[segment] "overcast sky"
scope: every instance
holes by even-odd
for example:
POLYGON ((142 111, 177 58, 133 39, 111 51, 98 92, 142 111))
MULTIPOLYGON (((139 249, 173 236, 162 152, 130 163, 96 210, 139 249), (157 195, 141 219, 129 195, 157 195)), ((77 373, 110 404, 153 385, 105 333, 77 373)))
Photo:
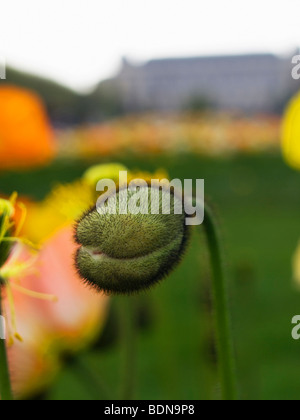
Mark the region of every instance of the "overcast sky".
POLYGON ((108 77, 117 72, 121 57, 125 56, 137 62, 156 57, 223 54, 267 51, 277 53, 289 52, 300 44, 300 0, 294 0, 147 0, 2 0, 0 7, 0 52, 6 56, 8 62, 16 67, 50 77, 79 90, 87 89, 102 79, 108 77))

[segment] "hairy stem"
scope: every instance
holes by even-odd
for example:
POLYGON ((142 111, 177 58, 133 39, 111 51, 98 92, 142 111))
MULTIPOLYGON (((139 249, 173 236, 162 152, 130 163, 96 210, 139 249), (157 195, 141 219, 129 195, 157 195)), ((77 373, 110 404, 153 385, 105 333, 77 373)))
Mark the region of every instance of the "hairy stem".
MULTIPOLYGON (((6 349, 5 340, 0 338, 0 395, 2 400, 10 401, 13 400, 12 390, 11 387, 9 371, 8 366, 7 354, 6 349)), ((0 316, 2 316, 2 294, 1 277, 0 280, 0 316)))
POLYGON ((235 364, 233 353, 233 345, 230 326, 230 321, 228 303, 227 291, 222 260, 220 241, 216 225, 211 211, 208 206, 205 206, 205 219, 204 223, 210 255, 213 281, 213 291, 215 322, 219 368, 222 390, 222 395, 224 400, 237 400, 237 386, 235 364))

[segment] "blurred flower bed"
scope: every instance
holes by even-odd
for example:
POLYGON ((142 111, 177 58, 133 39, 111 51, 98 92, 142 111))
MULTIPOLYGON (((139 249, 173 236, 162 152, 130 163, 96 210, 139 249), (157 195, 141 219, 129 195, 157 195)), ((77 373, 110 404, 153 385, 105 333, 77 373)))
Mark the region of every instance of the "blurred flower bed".
POLYGON ((88 158, 98 156, 113 156, 125 153, 140 155, 145 154, 168 154, 191 153, 214 156, 241 153, 255 153, 259 152, 277 150, 280 142, 280 127, 281 121, 280 117, 263 115, 250 117, 237 116, 232 114, 214 113, 183 113, 175 115, 144 114, 120 118, 97 125, 82 126, 77 128, 58 130, 57 135, 60 156, 88 158))

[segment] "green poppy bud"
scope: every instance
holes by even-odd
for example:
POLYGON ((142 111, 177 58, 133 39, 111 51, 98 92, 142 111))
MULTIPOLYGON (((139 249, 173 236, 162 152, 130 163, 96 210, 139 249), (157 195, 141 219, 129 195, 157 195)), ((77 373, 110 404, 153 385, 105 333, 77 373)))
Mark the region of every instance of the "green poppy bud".
POLYGON ((141 186, 138 191, 125 190, 112 194, 102 202, 103 206, 91 209, 77 222, 75 237, 77 242, 80 246, 76 255, 76 265, 79 275, 90 285, 101 291, 109 293, 132 293, 150 287, 166 276, 180 260, 183 253, 188 235, 184 212, 179 213, 178 209, 182 209, 182 201, 168 190, 145 186, 141 186), (155 214, 153 214, 153 204, 157 199, 155 214), (152 196, 155 191, 155 200, 152 196))

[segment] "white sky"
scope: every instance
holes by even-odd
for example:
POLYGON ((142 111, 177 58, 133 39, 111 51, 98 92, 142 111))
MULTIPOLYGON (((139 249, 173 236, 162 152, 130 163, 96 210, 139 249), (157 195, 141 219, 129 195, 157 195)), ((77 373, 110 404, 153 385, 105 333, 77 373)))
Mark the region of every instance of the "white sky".
POLYGON ((146 60, 155 57, 202 55, 253 52, 289 52, 300 45, 300 0, 129 0, 0 0, 0 52, 5 55, 8 63, 22 69, 53 78, 76 89, 87 89, 102 79, 108 77, 117 72, 122 55, 136 61, 146 60))

